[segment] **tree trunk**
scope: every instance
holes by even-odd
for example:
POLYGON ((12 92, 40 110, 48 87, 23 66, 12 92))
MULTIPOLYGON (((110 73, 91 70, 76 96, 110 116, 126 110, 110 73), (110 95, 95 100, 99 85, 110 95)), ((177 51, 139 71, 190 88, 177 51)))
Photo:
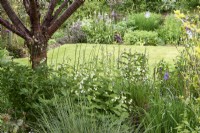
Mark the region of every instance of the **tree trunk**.
MULTIPOLYGON (((35 42, 31 45, 28 45, 28 47, 30 54, 30 61, 32 65, 32 68, 35 69, 41 66, 43 66, 47 65, 47 43, 46 41, 42 43, 40 42, 35 42)), ((30 44, 30 42, 27 43, 30 44)))
POLYGON ((66 20, 86 1, 84 0, 74 0, 72 4, 68 5, 69 0, 64 0, 61 5, 57 7, 59 0, 50 0, 48 10, 45 16, 41 20, 40 5, 39 0, 23 0, 23 4, 25 8, 25 10, 28 15, 30 19, 30 24, 31 24, 30 28, 26 27, 25 26, 17 15, 17 12, 15 12, 10 4, 11 2, 8 0, 0 0, 0 4, 3 9, 11 22, 8 21, 2 18, 2 15, 0 15, 0 24, 4 26, 11 31, 16 34, 23 38, 25 41, 25 45, 28 47, 30 55, 30 61, 32 64, 32 68, 35 69, 40 66, 42 65, 46 65, 47 63, 47 43, 48 41, 51 37, 66 20))

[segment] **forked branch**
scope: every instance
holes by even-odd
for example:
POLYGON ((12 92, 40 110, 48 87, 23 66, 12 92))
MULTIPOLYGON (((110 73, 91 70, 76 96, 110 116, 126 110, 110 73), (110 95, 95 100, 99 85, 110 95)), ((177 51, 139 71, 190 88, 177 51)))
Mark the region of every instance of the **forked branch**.
POLYGON ((3 19, 0 17, 0 24, 1 24, 9 30, 13 32, 14 33, 15 33, 21 37, 25 39, 27 39, 26 35, 22 32, 19 31, 15 26, 11 24, 7 21, 3 19))
POLYGON ((42 26, 44 27, 48 27, 50 22, 51 21, 53 17, 52 18, 54 10, 58 2, 58 0, 51 0, 50 5, 49 3, 48 11, 45 16, 43 20, 43 22, 42 26))
POLYGON ((24 25, 18 17, 10 5, 11 4, 7 1, 9 0, 0 0, 0 2, 7 15, 12 22, 15 27, 19 29, 19 31, 22 31, 24 35, 25 34, 30 35, 30 32, 24 25))
POLYGON ((54 32, 58 30, 58 29, 71 15, 83 4, 85 0, 75 0, 64 12, 59 18, 55 20, 55 22, 51 24, 52 25, 48 28, 48 32, 49 36, 52 36, 54 32))

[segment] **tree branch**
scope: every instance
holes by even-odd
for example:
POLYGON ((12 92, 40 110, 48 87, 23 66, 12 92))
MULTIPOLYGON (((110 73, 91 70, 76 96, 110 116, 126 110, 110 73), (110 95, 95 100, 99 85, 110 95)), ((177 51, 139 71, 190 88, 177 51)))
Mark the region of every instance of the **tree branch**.
POLYGON ((28 39, 26 35, 22 32, 19 31, 15 26, 11 24, 7 21, 3 19, 0 17, 0 24, 2 25, 14 33, 25 39, 25 40, 28 39))
POLYGON ((59 0, 51 0, 50 5, 49 3, 48 11, 45 16, 43 20, 42 26, 47 27, 48 27, 49 24, 52 18, 53 13, 55 8, 58 1, 59 0))
POLYGON ((48 29, 48 33, 50 37, 51 37, 56 30, 58 30, 58 29, 71 15, 83 4, 85 0, 76 0, 66 9, 68 10, 65 10, 63 14, 56 20, 55 21, 48 29))
POLYGON ((23 4, 28 15, 30 16, 30 4, 29 0, 23 0, 23 4))
POLYGON ((8 1, 9 0, 0 0, 0 2, 7 15, 10 19, 15 27, 19 29, 18 30, 22 31, 24 34, 30 35, 30 32, 24 25, 13 10, 8 1))
POLYGON ((38 34, 36 33, 40 32, 40 16, 39 5, 38 0, 30 0, 30 18, 31 24, 32 28, 31 26, 32 32, 34 34, 38 34))
POLYGON ((68 0, 65 0, 55 12, 52 20, 51 19, 51 24, 55 22, 56 18, 57 19, 59 15, 62 11, 68 4, 68 0))

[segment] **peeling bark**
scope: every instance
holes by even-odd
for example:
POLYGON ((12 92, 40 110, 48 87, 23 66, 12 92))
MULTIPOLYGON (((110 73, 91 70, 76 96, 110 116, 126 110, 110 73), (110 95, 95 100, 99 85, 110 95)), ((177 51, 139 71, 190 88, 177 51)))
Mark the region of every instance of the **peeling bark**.
POLYGON ((34 42, 33 44, 29 44, 29 42, 26 42, 29 47, 30 57, 30 61, 32 65, 32 68, 35 69, 40 66, 48 64, 47 63, 47 42, 34 42))

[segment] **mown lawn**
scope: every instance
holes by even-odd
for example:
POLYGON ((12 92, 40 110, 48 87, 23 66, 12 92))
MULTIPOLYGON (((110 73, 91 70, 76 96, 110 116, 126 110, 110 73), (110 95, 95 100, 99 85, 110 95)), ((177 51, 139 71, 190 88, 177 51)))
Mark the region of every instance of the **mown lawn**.
MULTIPOLYGON (((173 65, 173 61, 183 48, 184 47, 166 46, 142 46, 122 45, 111 45, 91 44, 66 44, 68 45, 63 45, 57 48, 49 50, 48 55, 48 65, 56 65, 62 63, 74 63, 75 60, 80 60, 80 61, 84 60, 88 60, 95 55, 100 57, 104 54, 105 57, 110 55, 114 55, 114 58, 118 59, 117 58, 120 54, 121 53, 125 51, 129 52, 131 50, 132 54, 134 52, 140 52, 144 53, 146 51, 147 54, 149 59, 149 63, 150 67, 152 67, 161 60, 163 59, 173 65)), ((30 64, 28 58, 23 58, 19 59, 15 59, 14 61, 26 65, 30 64)))

